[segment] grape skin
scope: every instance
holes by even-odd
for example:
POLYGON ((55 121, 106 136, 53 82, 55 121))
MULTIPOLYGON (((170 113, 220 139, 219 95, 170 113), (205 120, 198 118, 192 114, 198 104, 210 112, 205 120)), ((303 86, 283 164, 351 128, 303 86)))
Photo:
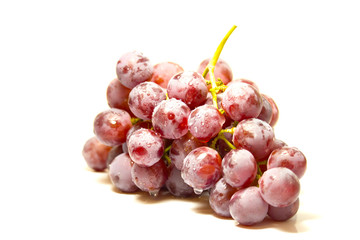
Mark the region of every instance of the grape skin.
POLYGON ((248 187, 254 180, 256 176, 257 170, 257 166, 256 161, 254 157, 248 150, 244 149, 234 149, 227 153, 224 157, 222 161, 222 170, 225 181, 233 187, 237 188, 241 188, 248 187))
POLYGON ((165 100, 159 103, 155 108, 153 112, 152 120, 152 124, 156 132, 160 133, 161 136, 168 139, 176 139, 180 138, 185 135, 188 131, 188 117, 190 113, 190 108, 186 104, 179 100, 172 98, 174 99, 165 100))
POLYGON ((169 156, 171 160, 171 162, 178 170, 182 170, 183 162, 185 158, 192 150, 205 145, 205 143, 200 142, 200 141, 193 136, 192 136, 190 132, 187 133, 187 134, 182 137, 178 139, 176 139, 172 142, 170 151, 169 152, 169 156))
POLYGON ((272 107, 270 103, 264 95, 262 93, 262 104, 263 102, 262 108, 260 113, 257 117, 257 118, 262 120, 270 124, 272 117, 273 113, 272 112, 272 107))
POLYGON ((153 68, 153 73, 152 77, 150 81, 155 83, 162 87, 162 88, 166 89, 171 78, 176 74, 184 71, 182 67, 179 65, 175 63, 171 62, 160 62, 162 63, 155 64, 153 68))
POLYGON ((276 221, 285 221, 289 219, 294 216, 297 212, 299 208, 299 197, 296 201, 288 206, 284 207, 274 207, 270 205, 269 206, 268 212, 268 216, 272 219, 276 221))
POLYGON ((149 167, 143 167, 135 163, 134 164, 131 170, 131 172, 132 180, 139 189, 146 192, 149 192, 150 195, 156 196, 160 190, 165 184, 167 179, 168 179, 168 171, 164 161, 161 160, 149 167))
POLYGON ((189 197, 194 195, 194 193, 193 188, 186 184, 182 178, 181 175, 181 171, 177 169, 174 165, 171 165, 170 170, 170 172, 167 180, 165 184, 166 187, 171 194, 177 197, 189 197))
POLYGON ((265 171, 259 180, 259 186, 261 195, 266 202, 270 205, 277 207, 285 207, 295 202, 299 195, 300 189, 300 183, 298 177, 292 171, 287 168, 281 167, 275 167, 277 168, 272 168, 265 171))
POLYGON ((104 171, 107 167, 107 160, 111 147, 103 144, 95 137, 92 137, 86 141, 83 147, 82 154, 88 166, 95 171, 104 171))
POLYGON ((279 110, 274 100, 270 97, 264 94, 262 94, 267 100, 270 104, 272 108, 272 116, 271 120, 269 124, 270 124, 270 126, 274 127, 276 124, 279 118, 279 110))
POLYGON ((124 149, 123 146, 125 143, 124 144, 115 146, 111 148, 111 150, 109 152, 106 162, 106 163, 108 167, 115 158, 116 157, 121 154, 124 153, 124 149))
POLYGON ((117 76, 121 83, 121 84, 130 89, 134 88, 137 85, 143 82, 148 81, 151 79, 153 71, 153 67, 148 58, 143 55, 143 54, 139 52, 134 51, 123 54, 118 61, 116 66, 116 70, 117 76))
POLYGON ((106 145, 110 146, 114 146, 122 144, 126 141, 126 135, 129 130, 132 126, 131 119, 129 113, 121 109, 112 108, 99 113, 96 117, 94 121, 94 133, 100 142, 106 145))
POLYGON ((210 191, 209 200, 210 207, 214 210, 215 213, 223 217, 231 217, 229 206, 230 200, 232 196, 237 190, 238 189, 231 186, 227 183, 226 182, 224 178, 221 178, 210 191))
POLYGON ((166 95, 162 88, 158 85, 152 82, 145 82, 139 84, 132 89, 129 95, 128 101, 129 107, 132 113, 137 117, 144 120, 151 120, 152 114, 155 107, 162 101, 166 99, 166 95))
POLYGON ((147 129, 141 128, 132 133, 128 141, 128 146, 127 144, 129 154, 132 160, 136 163, 141 166, 151 166, 160 160, 164 152, 164 142, 160 135, 154 131, 147 129))
POLYGON ((260 113, 262 108, 262 99, 260 93, 252 86, 248 84, 240 82, 236 82, 227 87, 223 94, 222 98, 221 105, 223 109, 230 118, 236 121, 240 121, 244 119, 257 117, 260 113))
POLYGON ((108 86, 106 93, 107 101, 110 108, 114 108, 123 109, 127 111, 128 112, 130 112, 130 109, 128 103, 129 94, 131 90, 132 89, 127 88, 120 83, 119 79, 116 78, 112 80, 108 86))
POLYGON ((225 117, 220 113, 218 109, 211 105, 202 105, 192 110, 188 118, 188 126, 189 130, 193 136, 200 140, 200 141, 207 142, 218 134, 222 128, 222 127, 225 122, 225 117))
POLYGON ((186 71, 177 74, 172 77, 169 82, 167 87, 167 91, 169 98, 175 98, 180 100, 184 102, 192 109, 205 103, 207 98, 208 89, 206 85, 205 81, 201 74, 191 71, 186 71))
POLYGON ((262 221, 266 217, 268 210, 268 205, 261 196, 259 188, 254 186, 242 189, 234 193, 230 200, 229 208, 232 218, 242 225, 253 225, 262 221))
POLYGON ((290 147, 284 146, 284 147, 276 149, 271 153, 268 159, 267 167, 268 169, 276 167, 285 167, 289 169, 295 173, 299 179, 303 176, 306 170, 306 167, 307 163, 306 158, 302 152, 298 149, 294 147, 290 147))
POLYGON ((136 186, 132 180, 131 174, 131 170, 133 163, 128 153, 123 153, 115 157, 115 158, 111 163, 109 166, 109 172, 108 172, 110 179, 112 183, 115 187, 123 192, 134 192, 138 190, 137 186, 136 186))
POLYGON ((270 154, 273 141, 274 141, 274 132, 271 126, 267 123, 259 119, 251 118, 252 119, 247 119, 240 122, 236 127, 233 136, 233 142, 236 148, 243 148, 249 150, 254 156, 258 160, 262 159, 270 154))
POLYGON ((214 186, 217 181, 221 178, 221 158, 217 151, 209 147, 203 146, 193 150, 188 154, 184 160, 183 167, 181 171, 181 175, 185 182, 189 185, 194 188, 195 193, 200 194, 204 190, 209 189, 214 186))

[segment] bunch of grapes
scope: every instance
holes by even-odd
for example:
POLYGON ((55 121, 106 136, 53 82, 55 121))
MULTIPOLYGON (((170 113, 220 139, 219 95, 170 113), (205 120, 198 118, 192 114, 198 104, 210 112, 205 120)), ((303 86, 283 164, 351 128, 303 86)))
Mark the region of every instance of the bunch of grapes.
POLYGON ((98 114, 94 121, 94 136, 84 144, 83 155, 89 167, 96 171, 107 171, 114 186, 124 192, 144 191, 155 197, 161 191, 167 191, 177 197, 187 197, 202 194, 208 194, 210 207, 220 216, 234 218, 240 225, 251 225, 261 222, 267 216, 276 221, 284 221, 295 215, 299 207, 300 180, 306 169, 306 159, 302 152, 275 137, 273 128, 280 116, 277 106, 272 98, 260 92, 258 87, 254 82, 244 79, 234 79, 230 66, 218 57, 226 41, 236 26, 234 26, 223 39, 215 53, 213 58, 204 60, 196 71, 185 71, 176 63, 166 62, 153 65, 141 52, 129 52, 121 56, 116 66, 117 78, 111 81, 107 89, 107 101, 110 108, 98 114))

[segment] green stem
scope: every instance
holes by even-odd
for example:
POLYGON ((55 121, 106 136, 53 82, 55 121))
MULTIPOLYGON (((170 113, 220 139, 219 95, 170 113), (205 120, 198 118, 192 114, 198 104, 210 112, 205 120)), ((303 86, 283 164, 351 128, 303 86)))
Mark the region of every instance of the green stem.
POLYGON ((215 66, 218 60, 224 46, 226 42, 232 33, 236 28, 238 26, 234 25, 228 32, 222 40, 219 45, 212 58, 209 63, 205 69, 203 73, 203 75, 204 79, 209 72, 210 75, 211 87, 210 91, 212 95, 213 102, 214 108, 215 106, 218 110, 217 98, 216 89, 217 85, 216 84, 216 80, 214 72, 215 66))
POLYGON ((221 139, 232 149, 236 149, 237 148, 224 137, 226 136, 221 135, 220 138, 221 139))

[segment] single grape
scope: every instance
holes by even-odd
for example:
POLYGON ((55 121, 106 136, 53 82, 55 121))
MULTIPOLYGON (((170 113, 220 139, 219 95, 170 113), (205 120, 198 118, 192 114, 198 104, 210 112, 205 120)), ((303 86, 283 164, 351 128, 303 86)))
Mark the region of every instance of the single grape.
POLYGON ((128 52, 121 56, 117 63, 116 70, 117 76, 121 83, 123 85, 128 88, 132 89, 133 88, 140 83, 151 80, 152 75, 153 71, 153 67, 148 58, 143 55, 143 54, 139 52, 134 51, 132 52, 128 52))
POLYGON ((152 82, 143 82, 134 87, 130 92, 128 102, 131 112, 137 117, 144 120, 151 120, 152 114, 155 107, 162 101, 166 99, 166 95, 163 89, 158 85, 152 82))
POLYGON ((217 151, 209 147, 203 146, 193 150, 188 154, 184 160, 183 167, 181 171, 181 175, 185 182, 189 185, 194 188, 194 192, 197 194, 201 194, 205 190, 209 189, 214 186, 217 181, 221 178, 221 158, 217 151))
MULTIPOLYGON (((218 59, 214 69, 214 74, 217 81, 220 78, 223 83, 226 84, 227 84, 232 81, 233 77, 233 74, 231 68, 227 62, 222 59, 218 59)), ((202 74, 209 63, 210 61, 210 59, 204 59, 200 64, 197 71, 198 73, 202 74)), ((210 80, 210 76, 208 73, 205 79, 210 80)), ((211 85, 208 86, 211 87, 211 85)))
POLYGON ((162 87, 162 88, 166 89, 171 78, 176 74, 184 71, 182 67, 179 65, 175 63, 171 62, 160 62, 162 63, 155 64, 153 68, 153 73, 152 77, 150 81, 155 83, 162 87))
POLYGON ((264 220, 267 214, 268 210, 268 205, 262 198, 258 187, 253 186, 246 188, 242 189, 234 193, 230 200, 229 208, 232 218, 242 225, 253 225, 259 223, 264 220))
POLYGON ((211 105, 202 105, 192 110, 188 118, 188 126, 189 130, 193 136, 200 140, 200 141, 207 142, 212 138, 216 136, 222 128, 225 121, 225 117, 220 113, 218 109, 211 105))
POLYGON ((106 95, 108 104, 110 108, 114 108, 123 109, 130 113, 130 109, 128 103, 128 99, 131 89, 127 88, 120 83, 119 79, 115 78, 110 83, 107 88, 107 90, 106 95))
POLYGON ((271 120, 269 124, 270 124, 270 126, 274 127, 277 122, 279 118, 279 110, 274 100, 270 97, 264 94, 263 95, 267 100, 270 104, 272 108, 272 116, 271 120))
POLYGON ((91 138, 87 140, 83 147, 82 154, 88 166, 95 171, 104 171, 107 167, 106 160, 107 162, 108 155, 111 148, 110 146, 105 145, 99 141, 96 137, 91 137, 91 138))
POLYGON ((261 159, 257 159, 257 162, 262 164, 259 164, 259 167, 262 173, 266 171, 268 169, 267 167, 268 159, 271 153, 272 152, 277 149, 281 148, 285 146, 287 146, 287 144, 283 141, 275 138, 272 142, 269 147, 269 155, 267 155, 263 158, 261 159))
POLYGON ((300 183, 298 177, 292 171, 287 168, 281 167, 275 167, 277 168, 272 168, 265 171, 259 180, 259 186, 261 194, 264 200, 270 205, 277 207, 285 207, 295 202, 299 195, 300 189, 300 183))
POLYGON ((136 163, 141 166, 150 166, 154 164, 160 160, 164 152, 164 142, 160 135, 154 131, 149 129, 141 128, 132 133, 128 141, 128 146, 127 144, 129 154, 132 160, 136 163))
POLYGON ((187 71, 176 74, 172 77, 169 82, 167 87, 167 91, 169 98, 175 98, 182 101, 188 105, 192 109, 205 103, 207 97, 208 89, 205 81, 201 74, 191 71, 187 71))
POLYGON ((96 117, 94 121, 94 132, 99 141, 106 145, 110 146, 114 146, 122 144, 126 141, 126 135, 129 130, 132 126, 130 114, 124 110, 120 109, 112 108, 99 113, 96 117))
POLYGON ((284 146, 284 147, 276 149, 271 153, 268 159, 267 167, 268 169, 276 167, 285 167, 289 169, 295 173, 299 179, 303 176, 306 170, 307 162, 306 158, 302 152, 298 149, 294 147, 290 147, 284 146))
POLYGON ((227 184, 223 177, 221 178, 210 191, 209 200, 210 207, 214 210, 215 213, 221 216, 226 217, 231 217, 229 209, 229 203, 232 196, 237 190, 237 189, 227 184))
POLYGON ((296 201, 288 206, 284 207, 274 207, 270 205, 269 206, 268 212, 268 216, 272 219, 276 221, 285 221, 289 219, 294 216, 297 212, 299 208, 299 197, 296 201))
POLYGON ((181 176, 181 171, 177 169, 173 164, 170 168, 170 171, 169 176, 165 184, 166 187, 171 194, 177 197, 189 197, 194 195, 194 191, 192 187, 191 187, 185 183, 181 176))
POLYGON ((131 170, 131 173, 132 179, 136 186, 143 191, 148 192, 149 192, 150 195, 157 196, 160 190, 165 184, 168 177, 168 171, 164 161, 160 160, 153 165, 149 167, 143 167, 135 163, 134 164, 131 170))
POLYGON ((108 173, 111 181, 115 187, 123 192, 134 192, 138 190, 137 186, 136 186, 132 180, 131 174, 131 170, 133 163, 128 153, 122 153, 114 158, 114 159, 109 166, 109 171, 108 173))
POLYGON ((116 157, 121 154, 124 153, 124 149, 123 146, 125 143, 124 144, 115 146, 111 148, 111 150, 109 152, 106 163, 108 167, 115 158, 116 157))
POLYGON ((171 147, 169 152, 169 156, 171 160, 171 161, 178 170, 182 170, 183 162, 188 153, 189 153, 194 149, 205 145, 205 144, 201 142, 193 136, 192 136, 190 132, 187 133, 187 134, 182 137, 178 139, 176 139, 172 142, 171 147))
POLYGON ((240 122, 236 127, 233 136, 233 142, 236 148, 243 148, 248 150, 254 155, 255 159, 259 160, 269 155, 272 149, 271 148, 274 138, 274 132, 271 126, 267 123, 259 119, 251 118, 252 119, 247 119, 240 122))
POLYGON ((262 108, 260 113, 257 117, 257 118, 262 120, 270 124, 272 117, 272 107, 270 103, 269 102, 266 97, 262 94, 262 104, 263 102, 262 108))
POLYGON ((130 136, 131 136, 131 134, 137 130, 142 129, 140 128, 151 129, 152 127, 152 125, 150 121, 140 121, 138 122, 132 126, 128 132, 127 131, 126 140, 126 145, 128 145, 128 141, 130 136))
POLYGON ((250 186, 254 180, 256 176, 257 172, 257 166, 256 161, 254 157, 248 150, 244 149, 233 149, 227 154, 225 156, 222 161, 222 167, 223 177, 227 183, 236 188, 242 188, 250 186))
POLYGON ((262 107, 262 99, 260 94, 254 87, 250 85, 245 83, 238 82, 230 85, 224 92, 222 98, 221 105, 223 109, 230 118, 236 121, 240 121, 244 119, 256 117, 260 114, 262 107))
POLYGON ((155 131, 161 134, 164 138, 171 139, 176 139, 180 138, 185 135, 188 131, 188 117, 190 113, 190 108, 186 104, 179 100, 172 98, 174 99, 165 100, 158 104, 153 111, 152 122, 155 131))

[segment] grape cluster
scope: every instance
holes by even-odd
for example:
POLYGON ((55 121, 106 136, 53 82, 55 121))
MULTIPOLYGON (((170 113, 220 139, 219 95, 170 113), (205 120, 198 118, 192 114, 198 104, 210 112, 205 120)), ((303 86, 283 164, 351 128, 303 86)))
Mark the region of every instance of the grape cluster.
POLYGON ((273 99, 259 91, 259 87, 252 81, 245 79, 234 79, 230 65, 218 57, 225 42, 230 32, 221 43, 213 58, 202 61, 197 71, 185 71, 177 63, 167 62, 152 65, 149 59, 139 52, 127 52, 117 61, 116 70, 117 78, 110 82, 106 94, 109 108, 96 116, 94 123, 94 136, 86 142, 83 148, 83 155, 89 167, 96 171, 107 171, 114 186, 121 191, 126 192, 144 191, 155 197, 161 191, 167 191, 177 197, 185 197, 208 194, 210 206, 218 216, 231 217, 242 225, 251 225, 261 222, 267 216, 276 221, 284 221, 295 215, 299 207, 300 180, 306 169, 306 158, 300 150, 290 146, 275 137, 274 128, 279 116, 279 111, 273 99))

